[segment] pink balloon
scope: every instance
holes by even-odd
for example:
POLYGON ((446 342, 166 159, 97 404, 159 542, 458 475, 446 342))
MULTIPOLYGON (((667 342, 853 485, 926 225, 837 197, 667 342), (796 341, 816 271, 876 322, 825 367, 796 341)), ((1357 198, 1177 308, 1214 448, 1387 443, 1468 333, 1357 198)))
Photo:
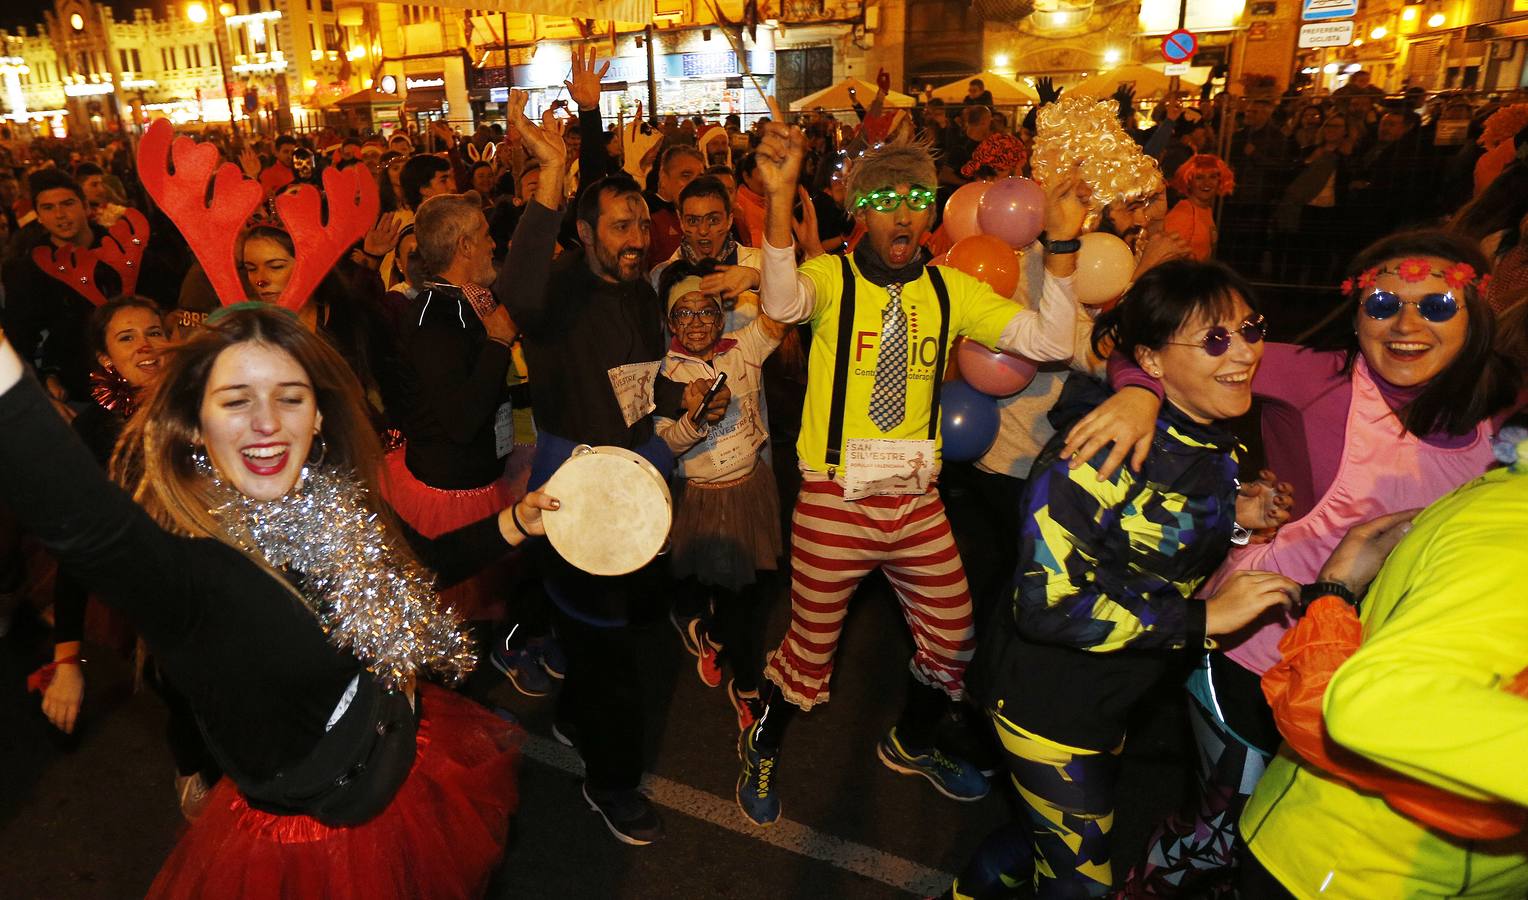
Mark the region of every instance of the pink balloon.
POLYGON ((957 242, 967 237, 981 233, 978 223, 978 210, 983 196, 992 184, 985 182, 973 182, 961 187, 951 195, 945 206, 943 221, 949 232, 952 242, 957 242))
POLYGON ((1034 242, 1044 228, 1046 200, 1044 190, 1032 180, 1014 176, 993 182, 982 197, 979 206, 977 221, 982 233, 998 236, 1015 249, 1021 249, 1034 242))
POLYGON ((1129 285, 1136 266, 1136 261, 1129 247, 1119 237, 1101 233, 1091 233, 1081 237, 1081 247, 1077 254, 1077 268, 1074 284, 1078 302, 1085 305, 1102 305, 1117 299, 1129 285))
POLYGON ((990 396, 1003 397, 1017 393, 1025 388, 1032 382, 1037 370, 1036 364, 1022 357, 989 349, 977 342, 962 337, 957 346, 957 359, 961 378, 978 390, 990 396))

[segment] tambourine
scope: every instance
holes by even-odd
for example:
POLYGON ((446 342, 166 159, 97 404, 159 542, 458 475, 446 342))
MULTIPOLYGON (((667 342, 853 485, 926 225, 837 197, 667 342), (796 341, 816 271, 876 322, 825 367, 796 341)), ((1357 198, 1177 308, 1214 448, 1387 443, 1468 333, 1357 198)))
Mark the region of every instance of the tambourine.
POLYGON ((584 572, 603 576, 624 575, 642 568, 654 559, 666 544, 672 523, 672 500, 667 484, 657 469, 640 455, 620 447, 578 445, 541 489, 560 501, 560 509, 543 511, 542 517, 548 539, 563 559, 584 572))

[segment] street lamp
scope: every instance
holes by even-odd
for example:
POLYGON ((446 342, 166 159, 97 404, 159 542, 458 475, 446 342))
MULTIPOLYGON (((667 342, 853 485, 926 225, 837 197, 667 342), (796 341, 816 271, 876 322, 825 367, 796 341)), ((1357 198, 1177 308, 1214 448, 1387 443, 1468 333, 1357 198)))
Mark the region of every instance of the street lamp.
MULTIPOLYGON (((208 7, 200 2, 191 2, 186 9, 187 19, 196 25, 212 23, 214 49, 221 75, 223 91, 230 118, 230 126, 236 136, 240 136, 240 131, 233 107, 229 73, 222 47, 223 40, 218 25, 208 7)), ((224 19, 236 11, 235 7, 230 3, 224 2, 216 8, 217 15, 224 19)))

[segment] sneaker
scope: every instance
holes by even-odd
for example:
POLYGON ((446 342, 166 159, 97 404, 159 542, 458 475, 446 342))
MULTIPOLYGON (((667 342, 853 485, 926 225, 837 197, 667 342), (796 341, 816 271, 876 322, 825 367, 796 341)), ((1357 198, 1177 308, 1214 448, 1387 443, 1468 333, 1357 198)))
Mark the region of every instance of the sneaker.
POLYGON ((739 753, 744 765, 738 780, 736 794, 739 807, 751 823, 761 826, 769 826, 779 819, 781 809, 780 801, 774 792, 772 780, 774 766, 777 760, 778 750, 765 751, 755 746, 754 741, 757 725, 741 733, 739 740, 739 753))
POLYGON ((734 680, 729 680, 726 688, 727 696, 736 713, 740 732, 747 731, 763 712, 763 706, 758 690, 745 692, 737 689, 734 680))
POLYGON ((691 634, 691 626, 699 621, 698 618, 680 616, 675 610, 671 609, 669 613, 669 620, 678 633, 685 649, 693 656, 699 657, 701 653, 700 644, 696 642, 696 638, 691 634))
POLYGON ((510 681, 519 692, 530 697, 539 697, 547 695, 552 689, 551 679, 533 656, 528 649, 508 651, 496 646, 489 654, 491 664, 510 681))
POLYGON ((698 659, 696 665, 698 676, 704 685, 714 688, 721 685, 722 675, 717 651, 704 633, 701 619, 691 619, 687 627, 687 649, 693 643, 698 652, 693 651, 698 659))
POLYGON ((558 680, 564 679, 567 669, 567 660, 564 652, 556 638, 550 635, 542 638, 537 638, 527 642, 527 648, 537 658, 542 669, 552 678, 558 680))
POLYGON ((662 838, 663 832, 661 821, 649 800, 637 790, 607 792, 591 789, 586 782, 583 786, 582 792, 591 809, 600 814, 612 835, 625 844, 636 846, 648 845, 662 838))
POLYGON ((188 776, 177 775, 175 779, 175 787, 180 809, 187 822, 194 823, 205 809, 210 795, 210 790, 199 772, 188 776))
POLYGON ((954 800, 965 802, 978 800, 987 795, 991 785, 977 768, 964 760, 948 756, 937 748, 919 751, 909 751, 898 741, 894 727, 878 744, 877 755, 888 768, 902 774, 924 776, 941 793, 954 800))

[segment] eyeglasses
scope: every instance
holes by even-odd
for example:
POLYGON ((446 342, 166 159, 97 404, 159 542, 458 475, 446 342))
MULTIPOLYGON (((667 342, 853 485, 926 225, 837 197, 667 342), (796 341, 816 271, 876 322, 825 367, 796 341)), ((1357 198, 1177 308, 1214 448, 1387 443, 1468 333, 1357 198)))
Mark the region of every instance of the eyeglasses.
POLYGON ((723 213, 712 213, 704 216, 686 215, 682 220, 684 227, 693 229, 702 226, 713 229, 718 227, 726 220, 723 213))
MULTIPOLYGON (((1210 328, 1201 340, 1194 342, 1166 342, 1173 345, 1201 347, 1210 357, 1218 357, 1223 355, 1231 348, 1233 332, 1222 326, 1217 325, 1210 328)), ((1255 315, 1242 323, 1235 331, 1249 345, 1260 343, 1264 339, 1266 332, 1266 321, 1262 315, 1255 315)))
POLYGON ((1413 305, 1424 320, 1433 323, 1440 323, 1448 321, 1456 315, 1459 309, 1458 302, 1452 293, 1448 292, 1426 294, 1418 301, 1405 301, 1391 291, 1375 290, 1363 300, 1363 309, 1366 315, 1375 320, 1385 320, 1397 315, 1405 305, 1413 305))
POLYGON ((911 211, 922 211, 928 209, 936 200, 936 191, 920 186, 912 186, 905 195, 891 189, 877 190, 861 197, 856 204, 856 208, 870 207, 876 211, 891 212, 905 202, 911 211))
POLYGON ((721 320, 722 314, 721 310, 711 309, 697 310, 686 308, 676 308, 669 313, 671 318, 675 323, 683 324, 687 323, 693 319, 698 318, 702 323, 713 324, 721 320))

